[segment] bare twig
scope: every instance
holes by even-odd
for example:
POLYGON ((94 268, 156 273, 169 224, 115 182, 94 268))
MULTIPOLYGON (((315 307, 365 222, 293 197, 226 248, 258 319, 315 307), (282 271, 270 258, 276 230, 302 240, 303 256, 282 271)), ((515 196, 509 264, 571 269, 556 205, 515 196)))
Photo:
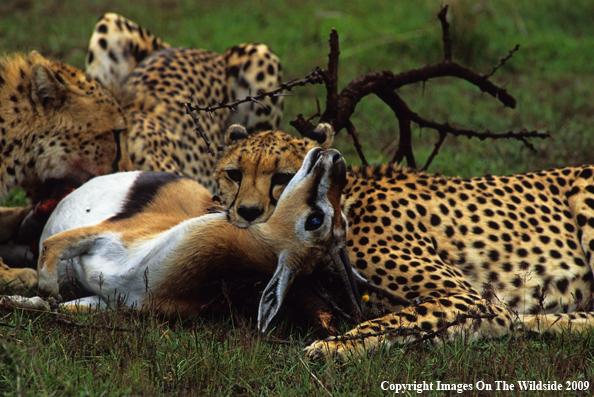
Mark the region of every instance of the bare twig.
MULTIPOLYGON (((346 127, 348 121, 354 112, 356 105, 366 96, 376 92, 378 88, 396 90, 406 85, 414 84, 441 77, 456 77, 464 80, 476 86, 482 91, 491 95, 507 107, 515 108, 516 100, 503 88, 496 85, 490 81, 484 79, 482 75, 475 72, 454 62, 425 66, 396 74, 389 70, 370 73, 360 76, 349 83, 341 92, 338 99, 338 107, 339 111, 334 122, 335 133, 346 127)), ((329 120, 326 116, 328 109, 320 119, 329 120)))
POLYGON ((412 142, 411 119, 410 115, 412 112, 398 94, 393 90, 382 85, 377 85, 373 92, 388 105, 394 112, 398 121, 400 136, 400 141, 396 152, 392 160, 393 163, 399 163, 406 157, 408 167, 416 168, 416 162, 412 150, 412 142))
POLYGON ((484 80, 489 78, 497 72, 500 68, 504 66, 507 61, 512 57, 515 52, 519 50, 520 46, 519 44, 515 44, 517 45, 511 50, 509 52, 507 56, 503 58, 500 58, 500 63, 496 66, 495 66, 491 72, 483 76, 484 80))
POLYGON ((338 61, 340 52, 339 47, 338 32, 333 28, 331 32, 329 41, 330 49, 328 65, 328 70, 322 72, 323 79, 326 86, 327 94, 326 109, 319 122, 329 122, 335 130, 335 126, 331 123, 335 120, 339 110, 338 107, 338 61))
POLYGON ((297 344, 303 347, 307 345, 305 342, 301 342, 293 340, 286 340, 275 338, 271 338, 269 337, 264 339, 264 341, 271 344, 290 345, 295 345, 297 344))
POLYGON ((316 96, 316 109, 317 109, 316 113, 310 116, 307 120, 309 122, 313 119, 321 116, 321 112, 320 107, 319 100, 316 96))
POLYGON ((322 388, 328 395, 333 396, 333 395, 324 385, 316 376, 316 375, 312 373, 306 363, 300 358, 299 359, 307 371, 318 383, 322 388))
POLYGON ((280 96, 287 95, 280 93, 284 91, 290 91, 295 87, 300 86, 304 86, 308 84, 319 84, 323 83, 322 72, 320 68, 315 68, 306 78, 298 80, 296 79, 282 84, 273 90, 260 92, 256 95, 249 95, 244 98, 228 103, 219 103, 219 105, 202 107, 192 105, 192 103, 188 103, 180 102, 188 108, 191 111, 212 112, 221 109, 229 109, 233 110, 240 104, 250 102, 257 103, 266 108, 268 108, 258 100, 268 97, 280 96))
POLYGON ((442 26, 442 40, 444 44, 444 62, 452 62, 452 41, 449 32, 449 28, 450 26, 448 22, 446 17, 448 9, 448 5, 444 5, 439 12, 437 16, 442 26))
POLYGON ((2 322, 0 322, 0 326, 7 327, 9 327, 13 329, 19 328, 23 330, 27 329, 21 325, 14 325, 2 322))
POLYGON ((333 337, 330 341, 343 342, 357 340, 363 340, 370 337, 375 337, 379 336, 392 335, 403 337, 414 336, 419 336, 419 333, 426 333, 424 336, 408 343, 408 346, 416 345, 438 336, 449 328, 460 324, 461 320, 472 319, 470 320, 487 319, 492 319, 498 316, 492 312, 487 314, 466 314, 456 316, 454 321, 450 322, 436 330, 429 332, 416 326, 409 328, 405 327, 391 328, 378 332, 369 333, 346 336, 341 336, 333 337))
POLYGON ((432 152, 428 158, 425 164, 421 170, 426 171, 428 167, 437 154, 447 135, 446 133, 440 133, 440 137, 438 141, 438 142, 435 143, 434 148, 432 152))
POLYGON ((452 126, 447 123, 439 123, 422 118, 418 114, 411 111, 409 115, 412 121, 419 125, 422 128, 430 128, 435 130, 442 134, 451 134, 455 136, 464 136, 468 138, 472 138, 475 137, 481 140, 488 139, 517 139, 524 143, 531 151, 536 151, 533 145, 525 139, 528 138, 553 139, 553 135, 548 131, 544 132, 534 131, 529 131, 525 129, 518 132, 510 131, 499 133, 494 133, 488 130, 480 132, 475 130, 457 128, 452 126))
POLYGON ((199 120, 200 118, 196 116, 192 113, 192 108, 190 103, 182 103, 186 108, 186 114, 189 114, 192 118, 194 122, 195 126, 194 130, 198 132, 204 141, 207 147, 206 152, 211 154, 211 155, 215 156, 214 152, 211 148, 211 143, 208 138, 207 139, 206 132, 200 127, 199 120))
POLYGON ((359 141, 358 136, 358 135, 353 124, 349 121, 349 122, 346 126, 347 131, 350 136, 352 137, 354 145, 363 165, 368 165, 368 163, 362 149, 362 147, 359 141))
POLYGON ((289 124, 293 127, 303 136, 307 137, 310 132, 314 130, 316 126, 312 123, 311 122, 309 118, 307 119, 302 115, 304 114, 298 114, 295 120, 290 121, 289 124))
POLYGON ((135 332, 135 330, 130 329, 121 327, 111 326, 110 325, 106 326, 102 326, 91 324, 81 324, 65 318, 58 314, 55 319, 56 322, 72 327, 82 329, 88 329, 103 330, 123 332, 135 332))
POLYGON ((320 84, 324 81, 322 76, 322 72, 319 68, 315 68, 306 78, 300 80, 296 79, 282 84, 273 90, 261 92, 256 95, 249 95, 246 97, 230 103, 219 103, 219 105, 202 107, 193 105, 191 100, 188 102, 180 102, 186 109, 186 113, 190 115, 194 122, 195 126, 194 130, 198 132, 206 144, 206 151, 215 157, 215 153, 211 148, 211 143, 207 137, 206 132, 201 128, 199 123, 200 117, 195 116, 193 112, 206 112, 210 114, 214 111, 222 109, 229 109, 236 112, 236 107, 240 104, 248 102, 256 103, 267 109, 270 109, 259 100, 268 97, 284 96, 289 94, 282 94, 281 91, 291 91, 293 87, 302 86, 309 84, 320 84))

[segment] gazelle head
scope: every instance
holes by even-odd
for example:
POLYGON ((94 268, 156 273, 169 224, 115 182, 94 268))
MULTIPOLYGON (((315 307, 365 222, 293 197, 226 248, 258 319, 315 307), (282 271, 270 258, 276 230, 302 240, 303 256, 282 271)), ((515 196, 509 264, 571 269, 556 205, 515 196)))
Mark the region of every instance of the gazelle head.
POLYGON ((345 288, 356 307, 359 307, 359 299, 346 249, 347 222, 340 205, 342 190, 346 184, 346 164, 340 153, 333 149, 324 151, 320 148, 313 148, 307 155, 300 169, 287 186, 280 198, 274 213, 266 224, 269 229, 269 238, 273 239, 279 253, 279 261, 274 275, 264 291, 259 308, 258 328, 264 332, 279 308, 295 276, 308 275, 315 271, 325 269, 332 263, 341 275, 345 288))

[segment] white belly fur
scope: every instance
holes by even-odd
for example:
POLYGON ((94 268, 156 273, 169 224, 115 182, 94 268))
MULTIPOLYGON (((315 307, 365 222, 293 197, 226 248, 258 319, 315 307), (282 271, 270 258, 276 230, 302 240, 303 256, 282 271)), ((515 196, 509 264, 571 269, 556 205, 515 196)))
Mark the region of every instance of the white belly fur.
POLYGON ((40 251, 42 242, 49 237, 66 230, 94 225, 115 215, 120 211, 131 187, 140 174, 140 170, 113 174, 94 178, 64 198, 58 205, 50 217, 43 231, 40 241, 40 251))

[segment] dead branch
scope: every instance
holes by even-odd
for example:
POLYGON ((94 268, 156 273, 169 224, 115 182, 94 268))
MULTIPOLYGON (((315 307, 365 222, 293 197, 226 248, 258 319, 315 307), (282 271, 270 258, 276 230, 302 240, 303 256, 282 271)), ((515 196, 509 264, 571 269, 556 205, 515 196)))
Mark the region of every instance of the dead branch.
POLYGON ((278 87, 272 90, 259 92, 257 95, 249 95, 242 99, 237 100, 233 102, 227 103, 220 102, 219 105, 203 107, 191 105, 193 104, 181 102, 181 104, 186 106, 190 111, 211 112, 221 109, 229 109, 235 112, 235 108, 240 104, 250 102, 256 103, 266 108, 268 108, 262 103, 258 101, 266 97, 285 96, 289 94, 282 94, 283 91, 290 91, 295 87, 300 86, 304 86, 308 84, 320 84, 324 81, 321 75, 321 69, 316 68, 305 78, 300 80, 296 79, 290 81, 282 84, 278 87))
POLYGON ((442 40, 444 44, 444 62, 451 62, 452 58, 452 41, 450 37, 449 30, 449 24, 446 17, 448 8, 449 6, 445 4, 439 12, 437 16, 441 23, 442 27, 442 40))
POLYGON ((359 141, 358 136, 358 135, 353 124, 349 121, 349 122, 346 127, 347 131, 351 136, 353 140, 354 145, 363 165, 368 165, 368 163, 363 152, 362 147, 359 141))
POLYGON ((491 72, 483 76, 484 80, 489 78, 497 72, 500 68, 504 66, 507 61, 512 57, 515 52, 519 50, 520 46, 519 44, 515 44, 517 45, 511 50, 509 52, 507 56, 503 58, 500 58, 500 63, 496 66, 495 66, 491 72))
POLYGON ((236 107, 241 104, 249 102, 258 104, 267 109, 269 108, 259 101, 266 97, 271 97, 286 96, 291 94, 282 94, 283 91, 290 91, 295 87, 300 86, 304 86, 308 84, 320 84, 324 82, 321 69, 316 68, 305 78, 300 80, 296 79, 290 81, 282 84, 273 90, 260 92, 256 95, 248 95, 247 97, 228 103, 221 102, 215 106, 210 106, 202 107, 193 105, 191 100, 188 102, 180 102, 186 109, 186 113, 190 115, 194 122, 195 126, 194 130, 198 132, 206 144, 207 148, 206 151, 214 156, 215 154, 211 147, 211 143, 207 137, 206 132, 200 127, 199 122, 200 117, 196 116, 193 112, 205 112, 210 113, 222 109, 228 109, 232 111, 236 111, 236 107))
POLYGON ((408 166, 412 168, 416 168, 416 162, 412 150, 411 112, 407 105, 395 91, 383 86, 379 85, 374 89, 374 93, 388 105, 394 112, 398 121, 400 136, 400 141, 396 152, 392 161, 394 163, 400 163, 404 157, 406 158, 408 166))
POLYGON ((199 121, 200 117, 195 116, 192 112, 191 105, 188 103, 183 103, 183 104, 186 108, 186 114, 189 114, 192 118, 195 124, 194 131, 197 131, 200 135, 204 141, 206 145, 206 152, 211 154, 211 155, 215 156, 214 152, 211 148, 211 143, 209 139, 207 138, 206 133, 200 126, 199 121))
MULTIPOLYGON (((446 77, 455 77, 466 81, 500 101, 506 107, 515 108, 516 100, 505 89, 491 82, 489 78, 507 62, 519 48, 518 44, 487 74, 481 74, 452 61, 452 41, 450 37, 449 24, 446 18, 448 6, 444 6, 437 15, 442 27, 442 37, 444 53, 444 60, 439 63, 395 74, 388 70, 365 74, 353 80, 337 95, 339 46, 338 48, 338 33, 333 29, 330 35, 330 47, 328 70, 317 69, 326 86, 327 96, 326 108, 320 118, 320 122, 331 123, 335 134, 346 128, 348 133, 352 136, 355 147, 363 164, 367 164, 355 127, 350 120, 358 103, 367 95, 375 94, 392 109, 398 121, 400 135, 398 146, 391 162, 399 163, 405 158, 409 167, 417 168, 413 152, 411 126, 413 122, 423 128, 428 128, 438 132, 440 137, 432 153, 423 168, 425 171, 437 154, 447 135, 474 137, 481 139, 491 139, 510 138, 519 140, 531 150, 536 150, 526 138, 552 138, 551 132, 540 132, 523 130, 519 132, 493 133, 489 131, 478 131, 453 127, 447 123, 440 123, 423 118, 411 110, 396 91, 403 86, 418 83, 424 83, 431 79, 446 77)), ((304 136, 314 129, 314 125, 300 114, 295 121, 289 123, 304 136)))
POLYGON ((472 319, 473 320, 492 319, 498 316, 492 312, 487 314, 463 314, 457 315, 454 321, 448 323, 434 331, 430 331, 424 330, 417 326, 411 327, 407 327, 389 328, 382 331, 369 333, 345 336, 338 336, 333 338, 332 341, 344 342, 356 340, 364 340, 370 337, 375 337, 388 335, 392 335, 402 337, 417 337, 424 332, 423 336, 412 341, 407 344, 408 347, 423 343, 440 335, 445 331, 453 326, 459 325, 463 323, 462 320, 472 319))
POLYGON ((448 134, 442 133, 440 136, 439 140, 435 143, 434 148, 432 152, 429 156, 425 164, 421 170, 426 171, 428 167, 431 163, 439 151, 447 135, 448 134))
POLYGON ((79 329, 86 329, 101 330, 123 332, 136 332, 134 330, 127 328, 110 325, 104 326, 92 324, 83 324, 67 319, 60 315, 57 315, 54 320, 57 323, 65 325, 71 327, 79 329))
POLYGON ((334 119, 338 111, 337 107, 338 95, 338 61, 340 53, 339 49, 338 34, 334 27, 331 32, 329 41, 330 47, 328 66, 328 71, 323 71, 322 74, 324 82, 326 86, 327 94, 327 104, 326 111, 319 121, 325 122, 325 117, 328 117, 330 123, 334 119))
POLYGON ((0 322, 0 326, 7 327, 14 329, 18 328, 22 330, 26 330, 26 328, 24 326, 20 325, 14 325, 2 322, 0 322))

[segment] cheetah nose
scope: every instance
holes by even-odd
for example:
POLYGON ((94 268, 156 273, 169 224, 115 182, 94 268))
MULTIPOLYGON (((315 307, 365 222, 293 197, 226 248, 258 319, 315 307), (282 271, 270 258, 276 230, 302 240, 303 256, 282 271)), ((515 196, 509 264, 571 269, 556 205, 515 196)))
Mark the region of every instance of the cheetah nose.
POLYGON ((237 211, 239 215, 247 221, 250 222, 254 221, 256 219, 263 214, 263 210, 261 208, 253 206, 253 207, 240 206, 237 211))

